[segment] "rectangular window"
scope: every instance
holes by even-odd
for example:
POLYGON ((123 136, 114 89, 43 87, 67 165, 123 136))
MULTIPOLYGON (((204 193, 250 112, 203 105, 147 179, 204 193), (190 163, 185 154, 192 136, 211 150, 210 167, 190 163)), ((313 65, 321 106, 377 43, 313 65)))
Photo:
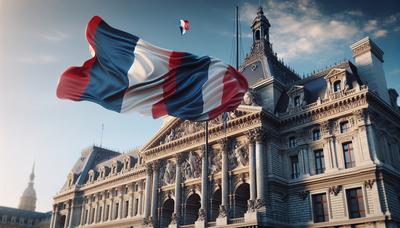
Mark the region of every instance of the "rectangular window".
POLYGON ((313 131, 313 136, 312 134, 313 141, 316 141, 320 139, 320 129, 317 129, 313 131))
POLYGON ((349 124, 348 121, 346 121, 341 123, 340 124, 340 131, 341 133, 345 133, 348 132, 349 128, 349 124))
POLYGON ((99 209, 97 216, 96 222, 97 220, 97 222, 101 221, 102 213, 102 206, 100 206, 99 209))
POLYGON ((115 206, 115 210, 113 219, 117 219, 118 218, 119 208, 119 203, 116 203, 115 206))
POLYGON ((353 149, 352 142, 347 142, 342 144, 343 152, 345 167, 346 168, 350 168, 355 167, 355 160, 354 153, 353 149))
POLYGON ((93 207, 91 210, 90 221, 90 223, 93 223, 94 221, 95 214, 95 210, 93 207))
POLYGON ((135 202, 135 211, 134 215, 136 216, 138 213, 139 199, 136 199, 135 202))
POLYGON ((107 221, 109 217, 110 205, 107 205, 106 208, 104 219, 104 221, 107 221))
POLYGON ((128 215, 129 209, 129 201, 125 201, 125 204, 124 213, 125 211, 124 215, 125 219, 128 215))
POLYGON ((365 211, 363 199, 362 189, 360 188, 353 188, 355 189, 350 189, 346 190, 347 202, 349 214, 350 219, 351 218, 356 218, 365 217, 365 211))
POLYGON ((291 178, 293 179, 298 178, 300 173, 299 172, 299 164, 298 157, 296 154, 295 156, 291 156, 290 158, 291 162, 291 167, 292 171, 291 178))
POLYGON ((316 223, 329 221, 328 212, 328 207, 327 202, 326 195, 327 194, 324 193, 320 194, 312 195, 312 205, 313 209, 314 221, 316 223))
POLYGON ((319 174, 324 173, 325 169, 324 158, 324 154, 322 149, 320 150, 318 150, 314 151, 315 162, 316 174, 319 174))

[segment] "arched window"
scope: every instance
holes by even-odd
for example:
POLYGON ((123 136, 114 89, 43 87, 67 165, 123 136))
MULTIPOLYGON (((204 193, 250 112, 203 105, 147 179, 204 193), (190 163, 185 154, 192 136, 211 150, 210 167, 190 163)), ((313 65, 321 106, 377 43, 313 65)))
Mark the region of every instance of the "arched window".
POLYGON ((339 80, 334 82, 333 87, 334 92, 337 92, 341 90, 341 81, 339 80))
POLYGON ((257 30, 255 33, 255 40, 259 40, 260 38, 260 30, 257 30))

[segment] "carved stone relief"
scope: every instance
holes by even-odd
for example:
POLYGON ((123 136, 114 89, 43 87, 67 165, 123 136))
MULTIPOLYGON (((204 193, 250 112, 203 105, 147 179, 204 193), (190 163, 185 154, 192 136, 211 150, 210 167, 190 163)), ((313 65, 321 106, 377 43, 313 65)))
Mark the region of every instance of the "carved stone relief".
POLYGON ((211 153, 211 163, 209 167, 210 172, 208 173, 212 174, 215 174, 221 171, 222 165, 222 152, 221 150, 213 149, 211 153))
POLYGON ((172 161, 170 160, 166 162, 164 168, 163 181, 163 185, 167 185, 172 184, 175 182, 176 172, 176 164, 172 161))
POLYGON ((199 156, 197 153, 190 151, 192 152, 189 152, 187 157, 182 163, 182 169, 184 180, 187 180, 200 177, 201 173, 201 161, 199 156))

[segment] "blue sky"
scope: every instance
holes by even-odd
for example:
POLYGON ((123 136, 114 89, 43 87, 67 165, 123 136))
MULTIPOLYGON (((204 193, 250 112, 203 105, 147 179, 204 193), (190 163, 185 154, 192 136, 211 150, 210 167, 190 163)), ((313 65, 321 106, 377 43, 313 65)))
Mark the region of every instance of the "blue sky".
MULTIPOLYGON (((0 205, 16 207, 20 196, 26 186, 33 161, 36 161, 36 187, 38 198, 38 211, 50 210, 53 195, 58 191, 64 182, 67 174, 83 148, 100 143, 101 125, 105 125, 103 146, 123 152, 138 147, 146 142, 159 128, 162 121, 134 114, 121 115, 104 109, 95 104, 84 102, 72 102, 56 99, 55 91, 59 75, 69 66, 82 64, 90 55, 84 34, 85 26, 92 16, 99 15, 111 25, 136 35, 158 46, 174 50, 191 52, 200 55, 211 55, 233 64, 234 9, 236 4, 240 5, 242 57, 248 52, 251 43, 249 26, 256 13, 259 1, 230 1, 226 0, 202 1, 160 1, 153 0, 119 1, 89 0, 85 1, 37 0, 33 1, 11 0, 0 0, 0 205), (190 31, 184 36, 179 35, 178 19, 189 19, 190 31)), ((345 58, 352 60, 349 45, 368 35, 381 47, 384 52, 386 78, 388 85, 400 91, 400 2, 380 0, 378 5, 372 1, 316 1, 310 0, 282 1, 260 1, 271 24, 271 41, 278 56, 300 73, 308 73, 325 67, 345 58)))

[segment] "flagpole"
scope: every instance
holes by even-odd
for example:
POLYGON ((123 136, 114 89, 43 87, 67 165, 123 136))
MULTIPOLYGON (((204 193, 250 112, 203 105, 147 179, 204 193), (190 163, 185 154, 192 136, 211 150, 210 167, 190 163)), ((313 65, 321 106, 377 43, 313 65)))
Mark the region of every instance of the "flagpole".
POLYGON ((239 70, 239 11, 238 13, 239 8, 237 4, 236 7, 236 69, 239 70))

